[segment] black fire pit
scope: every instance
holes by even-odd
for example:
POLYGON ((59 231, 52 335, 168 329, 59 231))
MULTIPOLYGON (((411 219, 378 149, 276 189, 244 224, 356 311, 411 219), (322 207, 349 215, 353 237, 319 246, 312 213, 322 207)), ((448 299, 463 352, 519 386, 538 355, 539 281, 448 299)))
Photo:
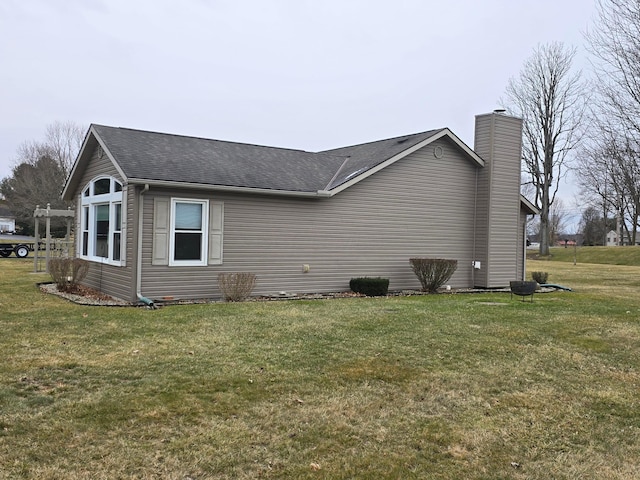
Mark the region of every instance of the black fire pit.
POLYGON ((513 294, 524 297, 522 299, 523 303, 526 296, 531 296, 531 302, 533 302, 533 296, 538 286, 537 282, 533 281, 510 281, 511 297, 513 294))

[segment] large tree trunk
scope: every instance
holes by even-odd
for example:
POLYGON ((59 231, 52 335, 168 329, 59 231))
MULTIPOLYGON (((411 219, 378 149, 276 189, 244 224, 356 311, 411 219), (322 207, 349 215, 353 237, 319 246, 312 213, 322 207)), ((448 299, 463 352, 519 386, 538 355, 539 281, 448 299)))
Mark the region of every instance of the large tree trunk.
POLYGON ((549 243, 550 238, 549 231, 549 195, 548 188, 545 189, 543 189, 542 200, 542 207, 540 211, 540 245, 539 254, 542 256, 549 256, 549 243))
POLYGON ((523 117, 523 160, 531 183, 536 189, 535 195, 540 211, 540 255, 548 256, 551 241, 552 225, 550 214, 558 189, 559 182, 566 173, 566 165, 570 160, 569 155, 581 140, 584 130, 583 118, 586 106, 585 86, 580 73, 572 73, 572 63, 576 52, 575 48, 566 48, 560 43, 552 43, 538 48, 524 66, 519 77, 510 81, 506 91, 509 107, 513 114, 523 117))

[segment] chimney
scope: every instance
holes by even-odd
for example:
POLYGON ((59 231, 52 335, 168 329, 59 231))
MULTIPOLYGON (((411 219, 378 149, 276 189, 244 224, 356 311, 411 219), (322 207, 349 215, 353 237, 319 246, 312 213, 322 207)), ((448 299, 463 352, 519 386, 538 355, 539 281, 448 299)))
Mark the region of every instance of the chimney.
POLYGON ((524 271, 524 222, 520 204, 521 161, 522 151, 522 120, 505 114, 505 110, 496 110, 490 114, 476 115, 474 150, 485 162, 485 167, 479 170, 477 179, 476 210, 475 260, 481 267, 474 269, 474 285, 483 288, 491 288, 509 286, 509 281, 521 279, 524 271))

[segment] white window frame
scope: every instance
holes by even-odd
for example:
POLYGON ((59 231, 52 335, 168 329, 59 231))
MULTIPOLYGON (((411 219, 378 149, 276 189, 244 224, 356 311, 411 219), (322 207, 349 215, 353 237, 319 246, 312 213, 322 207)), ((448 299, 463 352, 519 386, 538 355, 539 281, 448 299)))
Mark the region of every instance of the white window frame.
POLYGON ((81 209, 80 234, 78 240, 78 247, 79 257, 90 261, 119 266, 125 265, 123 259, 124 255, 123 250, 124 246, 123 229, 124 218, 121 217, 122 223, 119 231, 121 238, 119 256, 121 260, 114 260, 114 239, 116 216, 116 210, 115 205, 121 204, 121 215, 124 215, 123 198, 123 184, 112 176, 99 176, 90 181, 81 193, 81 209), (108 247, 107 258, 95 254, 97 236, 96 225, 96 208, 101 205, 109 205, 109 228, 107 234, 107 241, 108 247), (104 179, 109 179, 109 192, 98 195, 93 194, 95 183, 104 179), (85 231, 89 236, 85 250, 84 237, 85 231), (84 209, 88 207, 88 220, 84 209), (120 190, 116 192, 116 185, 120 186, 120 190), (83 253, 86 249, 87 254, 83 253))
POLYGON ((112 243, 112 255, 113 261, 122 261, 123 228, 124 221, 123 214, 124 213, 122 200, 119 202, 115 202, 111 204, 113 212, 111 214, 113 221, 113 228, 110 229, 110 243, 112 243), (116 234, 118 235, 120 247, 118 251, 116 248, 116 234), (116 220, 118 217, 117 212, 118 208, 119 206, 120 214, 120 219, 119 226, 116 220), (116 258, 116 254, 118 258, 116 258))
POLYGON ((169 266, 207 266, 208 262, 208 248, 209 226, 209 200, 196 199, 190 198, 171 198, 169 245, 169 266), (201 236, 200 260, 175 260, 175 239, 176 233, 180 233, 180 230, 176 231, 176 204, 197 204, 202 206, 201 215, 201 229, 199 232, 201 236))

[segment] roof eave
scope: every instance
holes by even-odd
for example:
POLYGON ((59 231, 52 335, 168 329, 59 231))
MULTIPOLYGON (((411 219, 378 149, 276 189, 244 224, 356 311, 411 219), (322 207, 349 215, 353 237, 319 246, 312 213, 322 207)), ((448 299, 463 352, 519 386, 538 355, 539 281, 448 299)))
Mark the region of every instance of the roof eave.
POLYGON ((129 178, 127 183, 131 185, 148 185, 152 187, 173 189, 178 188, 193 190, 197 190, 212 191, 228 193, 243 193, 281 196, 314 198, 331 196, 327 192, 322 190, 312 191, 297 191, 235 186, 206 184, 161 180, 156 180, 141 178, 129 178))
POLYGON ((520 199, 521 203, 527 211, 528 214, 534 215, 538 215, 540 212, 539 208, 529 201, 525 196, 521 194, 520 199))

